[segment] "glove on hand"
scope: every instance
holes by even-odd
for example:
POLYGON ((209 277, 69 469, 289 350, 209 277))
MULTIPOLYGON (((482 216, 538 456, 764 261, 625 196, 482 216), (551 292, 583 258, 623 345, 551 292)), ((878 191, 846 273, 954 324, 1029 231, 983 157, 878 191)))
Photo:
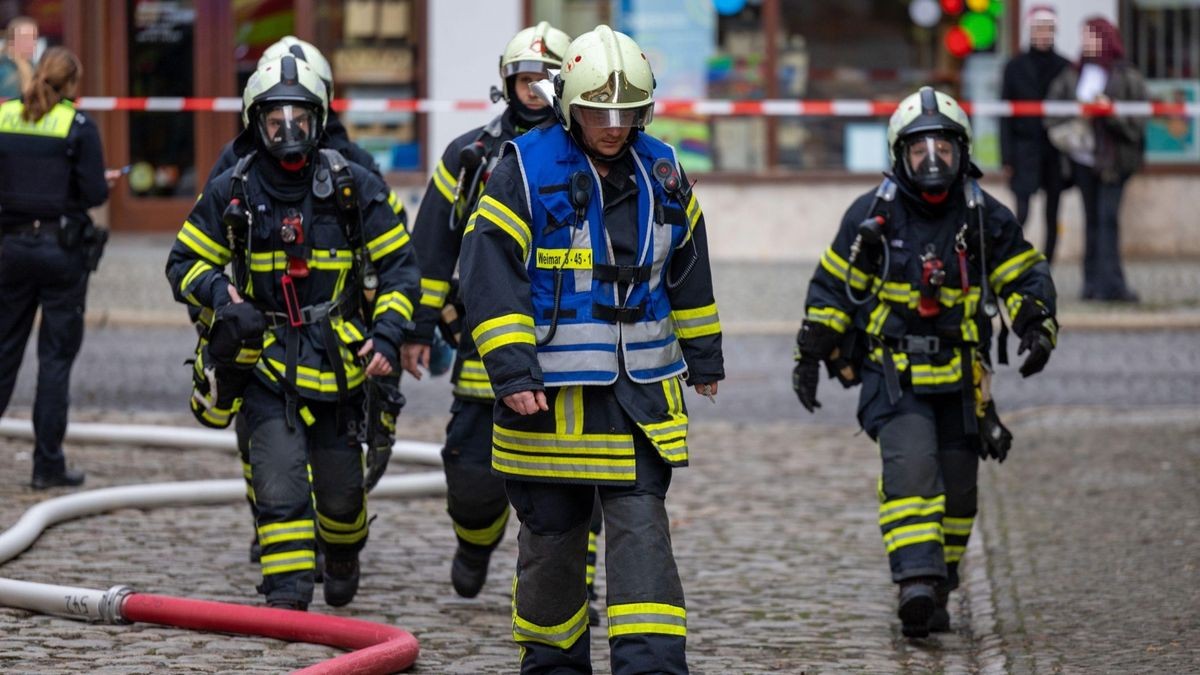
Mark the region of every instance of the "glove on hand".
POLYGON ((1058 323, 1038 301, 1026 297, 1013 321, 1013 329, 1021 338, 1018 355, 1029 352, 1019 371, 1023 377, 1028 377, 1039 372, 1044 368, 1057 341, 1058 323))
POLYGON ((228 303, 217 310, 208 336, 209 342, 209 351, 214 365, 237 366, 236 359, 242 348, 261 349, 266 328, 266 320, 262 313, 250 303, 228 303))
POLYGON ((987 401, 984 415, 979 421, 979 431, 981 444, 979 452, 981 459, 995 458, 1000 464, 1005 460, 1012 443, 1013 435, 1000 421, 993 401, 987 401))
POLYGON ((792 384, 802 406, 812 414, 816 408, 820 408, 821 404, 816 397, 819 382, 820 364, 817 360, 802 357, 797 362, 792 375, 792 384))
POLYGON ((1018 351, 1018 355, 1029 352, 1029 354, 1019 369, 1020 374, 1024 377, 1028 377, 1042 371, 1047 362, 1054 347, 1050 337, 1041 330, 1028 331, 1022 339, 1018 351))

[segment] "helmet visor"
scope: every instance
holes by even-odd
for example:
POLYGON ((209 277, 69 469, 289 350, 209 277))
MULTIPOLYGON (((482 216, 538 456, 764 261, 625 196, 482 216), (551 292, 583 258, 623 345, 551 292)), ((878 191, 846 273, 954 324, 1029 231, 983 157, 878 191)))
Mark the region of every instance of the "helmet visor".
POLYGON ((309 105, 294 103, 284 103, 275 105, 267 104, 260 108, 258 115, 259 129, 265 145, 269 150, 284 149, 290 152, 305 152, 304 148, 314 144, 318 128, 318 118, 316 108, 309 105))
POLYGON ((574 105, 570 107, 572 119, 581 126, 591 128, 642 128, 651 120, 652 106, 622 109, 596 108, 574 105))
POLYGON ((903 156, 906 170, 916 185, 923 190, 931 192, 942 192, 949 188, 958 176, 962 165, 961 146, 953 137, 943 134, 930 133, 914 135, 902 141, 903 156))
POLYGON ((510 77, 519 73, 539 73, 546 74, 548 66, 546 62, 531 60, 524 60, 522 61, 517 61, 506 64, 502 67, 501 71, 504 78, 510 77))

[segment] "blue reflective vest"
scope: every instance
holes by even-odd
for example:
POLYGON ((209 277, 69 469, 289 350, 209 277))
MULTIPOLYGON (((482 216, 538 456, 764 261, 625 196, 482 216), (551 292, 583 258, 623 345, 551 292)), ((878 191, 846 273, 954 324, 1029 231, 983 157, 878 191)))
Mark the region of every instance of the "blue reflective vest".
POLYGON ((604 223, 602 190, 599 175, 563 129, 556 125, 527 133, 508 143, 517 155, 531 211, 532 241, 526 263, 530 280, 539 363, 547 386, 604 385, 615 382, 619 373, 619 348, 629 377, 639 383, 657 382, 685 373, 686 367, 676 335, 666 284, 669 261, 688 233, 685 204, 666 192, 650 173, 655 160, 666 159, 678 168, 673 148, 641 132, 630 149, 638 188, 637 221, 639 246, 636 265, 616 267, 604 223), (568 178, 579 170, 593 176, 591 195, 581 219, 569 199, 568 178), (556 276, 561 276, 556 322, 555 318, 556 276), (542 345, 555 322, 551 341, 542 345), (665 213, 681 214, 679 218, 664 218, 665 213), (619 298, 619 285, 627 289, 619 298))

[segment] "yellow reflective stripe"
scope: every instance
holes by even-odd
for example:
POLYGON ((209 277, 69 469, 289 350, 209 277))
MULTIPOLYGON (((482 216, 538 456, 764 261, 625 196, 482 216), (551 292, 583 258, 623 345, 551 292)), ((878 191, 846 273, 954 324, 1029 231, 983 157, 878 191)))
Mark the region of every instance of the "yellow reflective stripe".
POLYGON ((635 634, 660 634, 686 636, 686 610, 682 607, 659 603, 630 603, 610 606, 607 610, 609 638, 635 634))
POLYGON ((387 200, 387 202, 395 215, 399 216, 404 211, 405 207, 403 202, 394 191, 389 189, 387 200))
POLYGON ((26 135, 56 138, 67 138, 76 114, 74 109, 68 102, 60 102, 44 114, 42 118, 36 121, 25 121, 22 116, 24 105, 20 99, 13 99, 0 105, 0 132, 18 135, 26 135))
POLYGON ((214 267, 206 261, 201 260, 195 262, 184 276, 179 286, 179 290, 181 294, 188 294, 188 290, 196 280, 200 276, 206 272, 214 269, 214 267))
POLYGON ((363 341, 365 337, 356 325, 352 321, 339 318, 331 318, 331 324, 334 330, 339 336, 345 344, 351 344, 363 341))
POLYGON ((439 309, 445 304, 451 285, 448 281, 422 277, 420 281, 421 292, 420 305, 427 306, 439 309))
POLYGON ((527 314, 513 313, 493 318, 481 323, 472 330, 472 335, 481 356, 486 356, 495 349, 509 344, 523 344, 536 345, 536 338, 533 318, 527 314))
POLYGON ((943 545, 944 559, 945 563, 955 563, 960 562, 966 551, 966 546, 954 545, 943 545))
POLYGON ((368 242, 367 247, 369 256, 372 261, 376 261, 408 244, 410 240, 410 235, 402 222, 383 234, 368 242))
MULTIPOLYGON (((892 356, 894 364, 899 372, 907 369, 909 365, 909 360, 907 354, 900 352, 893 352, 892 356)), ((870 354, 871 360, 878 363, 883 363, 883 349, 876 347, 870 354)))
POLYGON ((527 259, 532 238, 528 225, 510 209, 502 203, 489 195, 485 195, 480 201, 474 217, 483 217, 490 221, 512 237, 520 245, 522 259, 527 259))
POLYGON ((943 535, 940 523, 920 523, 897 528, 884 534, 883 539, 886 546, 886 550, 889 554, 900 548, 921 543, 936 541, 940 544, 943 540, 943 535))
POLYGON ((560 436, 555 433, 517 431, 493 425, 493 437, 492 468, 504 474, 596 481, 632 481, 636 475, 633 438, 631 434, 583 434, 575 436, 560 436))
POLYGON ((1003 288, 1039 262, 1045 261, 1045 257, 1036 248, 1031 248, 1006 260, 995 267, 988 279, 996 293, 1000 294, 1003 288))
POLYGON ((547 453, 621 457, 633 455, 634 443, 632 434, 616 434, 586 433, 565 437, 555 433, 520 431, 494 425, 493 430, 493 444, 506 449, 543 454, 547 453))
POLYGON ((859 290, 867 289, 869 284, 869 277, 859 269, 850 267, 847 261, 837 254, 831 246, 824 253, 820 261, 822 268, 839 280, 845 282, 849 273, 852 287, 859 290))
POLYGON ((913 386, 928 386, 952 383, 961 380, 962 372, 961 352, 956 347, 954 356, 949 363, 944 365, 924 364, 913 364, 911 377, 913 386))
POLYGON ((692 339, 705 336, 720 334, 721 330, 717 308, 715 303, 698 308, 674 310, 670 312, 675 325, 675 330, 678 337, 682 339, 692 339))
POLYGON ((443 161, 439 161, 435 169, 432 177, 434 185, 440 194, 449 202, 453 202, 455 189, 457 185, 457 180, 455 176, 449 172, 443 161))
POLYGON ((266 576, 294 571, 315 569, 315 552, 311 550, 301 550, 265 555, 261 556, 262 574, 266 576))
POLYGON ((668 419, 661 422, 638 424, 663 458, 670 462, 682 462, 688 459, 687 437, 688 429, 688 417, 684 410, 681 387, 677 377, 662 381, 663 392, 667 406, 668 419))
POLYGON ((562 436, 582 437, 583 431, 583 423, 584 411, 582 386, 568 386, 560 388, 554 401, 554 410, 556 434, 562 436))
POLYGON ((888 501, 881 504, 879 510, 879 522, 880 526, 906 518, 928 516, 945 512, 945 498, 943 494, 932 498, 914 497, 888 501))
POLYGON ((806 318, 815 323, 819 323, 828 327, 839 333, 844 333, 851 323, 851 319, 849 315, 834 307, 809 307, 806 313, 806 318))
POLYGON ((1013 293, 1008 296, 1005 301, 1010 320, 1015 319, 1019 312, 1024 300, 1024 296, 1018 293, 1013 293))
POLYGON ((234 407, 230 409, 219 408, 214 405, 215 401, 211 400, 211 394, 207 397, 200 397, 198 392, 194 391, 190 403, 192 411, 197 414, 210 426, 217 428, 225 428, 230 424, 232 417, 238 406, 239 398, 235 403, 234 407), (208 407, 204 406, 204 402, 209 403, 208 407))
MULTIPOLYGON (((299 388, 317 391, 323 393, 338 393, 336 374, 331 371, 323 371, 307 366, 298 366, 294 384, 299 388)), ((345 363, 347 386, 353 388, 361 385, 364 379, 364 371, 355 361, 345 363)), ((263 356, 258 362, 257 371, 272 381, 276 379, 263 362, 268 362, 279 372, 285 372, 285 364, 269 357, 263 356)), ((312 413, 305 413, 306 407, 300 410, 301 416, 305 418, 306 423, 311 424, 312 413)), ((273 336, 268 336, 267 340, 271 343, 273 336)))
POLYGON ((564 650, 570 648, 580 637, 588 627, 587 616, 587 605, 586 600, 578 611, 571 617, 560 624, 549 626, 541 626, 525 619, 516 614, 515 606, 513 613, 513 639, 518 642, 537 642, 553 646, 564 650))
POLYGON ((974 518, 945 517, 942 521, 944 533, 947 535, 968 537, 971 533, 973 525, 974 518))
POLYGON ((920 292, 913 288, 911 284, 904 282, 894 282, 890 281, 884 283, 878 293, 878 297, 884 300, 912 308, 916 308, 919 302, 920 296, 920 292))
POLYGON ((882 331, 887 319, 890 315, 890 306, 883 302, 879 302, 869 315, 866 332, 871 335, 882 335, 882 331))
MULTIPOLYGON (((310 258, 305 260, 309 268, 317 270, 348 270, 353 268, 353 254, 349 251, 336 250, 332 252, 325 250, 312 250, 310 258)), ((261 273, 287 270, 289 256, 282 249, 281 250, 251 252, 249 263, 251 271, 261 273)))
POLYGON ((261 355, 262 349, 242 347, 239 351, 235 358, 236 363, 247 366, 256 363, 261 355))
POLYGON ((469 529, 455 522, 453 526, 457 536, 468 543, 480 546, 491 546, 499 540, 503 533, 509 518, 509 510, 506 508, 499 518, 489 525, 478 529, 469 529))
POLYGON ((226 247, 218 243, 189 221, 185 221, 176 239, 188 248, 217 267, 224 267, 231 259, 231 251, 226 247))
POLYGON ((702 211, 700 207, 694 191, 690 197, 689 201, 686 208, 686 213, 688 220, 688 231, 680 245, 687 242, 691 237, 702 216, 702 211))
POLYGON ((318 513, 318 530, 323 541, 336 544, 351 544, 356 543, 366 537, 368 532, 367 523, 367 514, 365 508, 360 510, 354 522, 348 523, 332 519, 318 513))
POLYGON ((478 398, 494 399, 494 393, 482 360, 464 360, 453 389, 456 395, 478 398))
POLYGON ((246 462, 242 462, 243 474, 244 479, 248 481, 252 479, 252 465, 246 462))
POLYGON ((376 300, 376 304, 372 319, 376 320, 387 311, 394 311, 400 314, 406 321, 411 320, 413 312, 413 307, 411 301, 402 293, 398 291, 393 291, 379 296, 376 300))
POLYGON ((259 542, 263 545, 275 544, 288 541, 310 540, 315 539, 313 528, 313 521, 308 519, 266 525, 257 528, 259 542))

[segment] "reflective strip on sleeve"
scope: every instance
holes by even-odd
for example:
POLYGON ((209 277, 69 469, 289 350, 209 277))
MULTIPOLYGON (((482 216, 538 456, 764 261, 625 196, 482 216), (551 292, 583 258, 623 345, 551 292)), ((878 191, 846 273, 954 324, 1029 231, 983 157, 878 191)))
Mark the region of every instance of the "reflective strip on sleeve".
POLYGON ((232 255, 230 249, 220 244, 206 234, 199 228, 189 221, 185 222, 176 239, 181 242, 190 250, 216 266, 223 268, 231 259, 232 255))
POLYGON ((686 213, 688 220, 688 231, 681 242, 680 246, 687 242, 692 236, 702 216, 702 210, 699 205, 696 195, 692 192, 686 208, 686 213))
POLYGON ((387 200, 389 206, 395 215, 399 216, 404 211, 405 207, 403 201, 398 197, 394 191, 389 189, 387 200))
POLYGON ((370 241, 367 246, 369 256, 372 261, 376 261, 397 250, 409 243, 410 237, 403 223, 398 223, 395 227, 370 241))
POLYGON ((373 315, 373 319, 378 320, 386 311, 395 311, 407 321, 412 320, 413 308, 411 301, 402 293, 398 291, 393 291, 379 296, 376 301, 376 305, 373 315))
POLYGON ((497 317, 483 322, 472 331, 472 335, 481 356, 485 356, 494 350, 505 345, 522 343, 536 346, 533 317, 524 314, 514 313, 497 317))
POLYGON ((483 217, 494 224, 512 237, 519 244, 522 259, 527 259, 532 239, 529 226, 510 209, 502 203, 489 195, 485 195, 480 201, 476 212, 473 218, 483 217))
POLYGON ((198 260, 191 266, 179 285, 180 294, 186 298, 190 304, 200 306, 199 302, 194 296, 192 290, 196 282, 200 276, 209 271, 215 269, 212 265, 203 260, 198 260))
POLYGON ((469 359, 464 361, 454 384, 454 395, 483 399, 494 399, 495 395, 482 360, 469 359))
POLYGON ((859 269, 850 267, 847 261, 837 254, 830 246, 824 253, 820 262, 823 269, 839 280, 845 282, 849 272, 851 279, 851 286, 856 289, 863 290, 868 289, 869 277, 859 269))
POLYGON ((660 603, 630 603, 610 606, 607 610, 608 620, 608 633, 610 639, 626 635, 641 634, 662 634, 686 637, 686 608, 660 603))
POLYGON ((1006 260, 995 267, 989 278, 990 283, 997 294, 1001 294, 1003 288, 1040 262, 1045 262, 1045 257, 1037 249, 1031 248, 1006 260))
POLYGON ((457 180, 455 176, 451 174, 442 161, 439 161, 433 174, 433 181, 434 185, 440 194, 445 198, 447 202, 453 202, 455 189, 457 185, 457 180))
POLYGON ((420 300, 421 305, 438 309, 442 308, 446 301, 451 285, 448 281, 443 281, 430 278, 421 278, 420 284, 422 293, 420 300))
POLYGON ((839 333, 844 333, 851 323, 851 319, 849 315, 834 307, 809 307, 806 314, 806 318, 812 322, 824 325, 834 330, 839 333))
POLYGON ((705 336, 719 334, 721 330, 716 303, 707 306, 691 309, 672 310, 671 315, 675 323, 676 334, 682 339, 692 339, 705 336))

